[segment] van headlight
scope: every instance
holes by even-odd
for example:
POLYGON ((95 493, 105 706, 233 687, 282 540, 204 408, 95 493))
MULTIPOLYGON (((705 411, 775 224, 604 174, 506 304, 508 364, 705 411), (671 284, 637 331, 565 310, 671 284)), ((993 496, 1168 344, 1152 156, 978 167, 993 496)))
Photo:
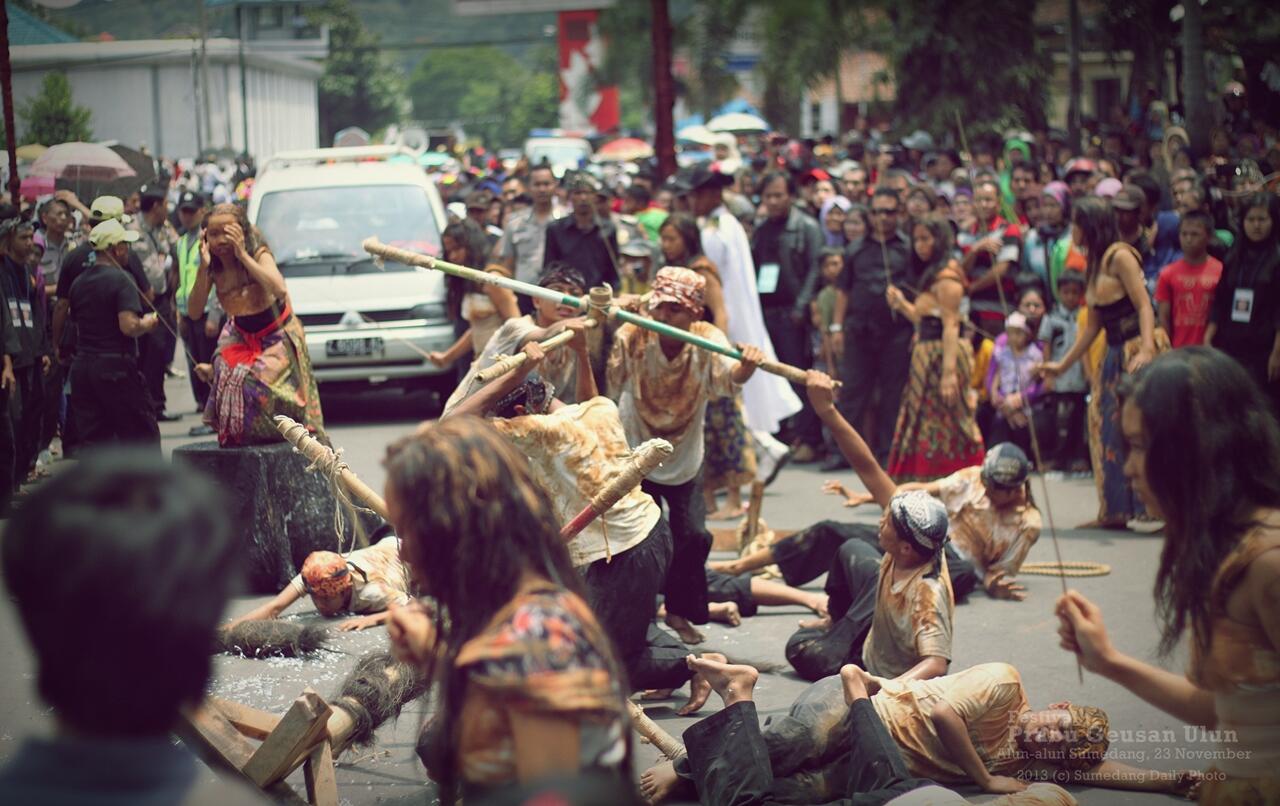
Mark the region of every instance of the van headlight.
POLYGON ((446 308, 444 303, 426 303, 413 306, 409 311, 409 318, 414 319, 437 320, 446 318, 446 308))

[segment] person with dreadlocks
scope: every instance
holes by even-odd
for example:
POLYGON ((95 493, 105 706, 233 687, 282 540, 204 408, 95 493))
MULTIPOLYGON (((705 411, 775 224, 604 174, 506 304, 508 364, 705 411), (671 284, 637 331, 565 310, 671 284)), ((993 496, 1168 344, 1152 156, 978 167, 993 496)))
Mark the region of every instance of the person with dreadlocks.
POLYGON ((1155 598, 1162 623, 1160 653, 1167 659, 1190 631, 1190 662, 1186 677, 1130 657, 1111 645, 1099 607, 1074 590, 1058 600, 1061 644, 1089 670, 1105 677, 1190 726, 1200 726, 1214 769, 1206 775, 1198 799, 1201 804, 1233 806, 1280 803, 1280 572, 1280 427, 1263 391, 1247 369, 1222 352, 1203 347, 1185 347, 1160 355, 1141 375, 1121 386, 1121 420, 1128 451, 1124 469, 1149 512, 1165 520, 1165 537, 1155 585, 1155 598))
POLYGON ((588 605, 578 573, 574 569, 551 498, 515 445, 486 422, 474 417, 455 417, 425 424, 387 449, 385 496, 392 523, 402 539, 402 555, 418 588, 435 602, 433 610, 420 602, 392 609, 388 630, 393 651, 400 660, 422 667, 439 692, 439 706, 423 731, 418 750, 431 778, 439 784, 441 803, 478 802, 502 789, 552 776, 599 777, 617 783, 630 782, 630 726, 625 710, 625 681, 609 640, 588 605))
MULTIPOLYGON (((535 340, 524 344, 525 364, 463 401, 443 419, 469 415, 484 417, 523 452, 551 497, 559 524, 571 521, 610 480, 625 470, 631 449, 615 402, 597 394, 585 333, 581 320, 564 321, 576 336, 563 350, 573 355, 577 364, 575 397, 582 402, 570 406, 556 396, 556 389, 540 374, 549 356, 535 340)), ((652 625, 657 612, 657 597, 668 577, 673 551, 672 532, 655 499, 638 485, 567 543, 571 560, 582 576, 589 604, 616 647, 633 690, 671 691, 695 677, 685 662, 688 647, 652 625)), ((697 711, 711 691, 708 684, 696 678, 682 713, 697 711)), ((708 604, 709 618, 725 621, 733 608, 726 604, 708 604)))
POLYGON ((949 531, 946 509, 935 499, 922 491, 900 492, 882 468, 861 436, 835 408, 833 380, 822 372, 809 370, 807 390, 815 411, 826 425, 843 454, 884 509, 878 531, 878 546, 859 540, 846 541, 838 550, 827 577, 828 616, 802 626, 786 644, 787 659, 801 676, 812 681, 835 673, 846 663, 859 662, 875 674, 900 679, 926 679, 945 674, 950 663, 954 596, 943 551, 949 531))
MULTIPOLYGON (((1008 442, 991 447, 980 466, 968 467, 935 482, 911 482, 900 485, 897 492, 923 491, 941 500, 946 507, 951 535, 945 550, 951 583, 957 599, 966 596, 980 581, 988 595, 994 598, 1024 600, 1025 589, 1012 581, 1041 532, 1042 518, 1032 499, 1030 484, 1031 462, 1020 448, 1008 442)), ((871 542, 868 525, 823 521, 795 535, 789 536, 762 550, 716 566, 732 574, 748 573, 776 562, 788 585, 802 585, 815 579, 828 568, 839 547, 852 538, 871 542)), ((871 493, 853 493, 838 481, 828 481, 823 489, 845 497, 845 507, 856 507, 875 500, 871 493)))
POLYGON ((308 594, 317 612, 324 616, 333 617, 345 612, 358 615, 341 623, 337 629, 344 631, 360 630, 386 623, 391 605, 407 605, 414 593, 400 556, 400 541, 386 524, 374 533, 371 545, 345 554, 328 551, 313 551, 305 560, 300 571, 281 592, 271 600, 226 624, 228 630, 243 622, 276 618, 295 602, 308 594))
POLYGON ((871 675, 852 663, 806 688, 785 715, 759 726, 751 696, 758 674, 752 667, 691 658, 689 662, 710 680, 726 707, 684 731, 687 756, 652 767, 640 776, 641 791, 652 805, 678 796, 695 797, 706 806, 817 803, 845 806, 950 806, 967 802, 948 787, 977 784, 984 792, 1007 795, 991 803, 1074 806, 1075 799, 1047 781, 1184 795, 1200 780, 1195 772, 1158 772, 1133 768, 1105 758, 1111 736, 1108 714, 1096 707, 1061 701, 1039 710, 1032 709, 1018 670, 1006 663, 987 663, 931 680, 890 680, 871 675))
MULTIPOLYGON (((759 348, 742 344, 740 362, 675 339, 629 323, 617 329, 607 367, 607 389, 617 400, 628 443, 635 446, 655 436, 671 442, 675 452, 643 482, 644 491, 666 504, 674 542, 674 552, 664 591, 668 623, 686 643, 700 643, 705 637, 691 625, 707 623, 709 617, 705 565, 713 540, 707 529, 702 479, 705 447, 704 428, 708 401, 731 395, 749 379, 765 357, 759 348)), ((667 266, 656 274, 647 308, 655 320, 729 347, 726 336, 712 324, 703 320, 705 277, 688 268, 667 266)))
POLYGON ((219 204, 210 211, 200 247, 200 264, 188 297, 188 316, 195 319, 203 315, 209 292, 215 291, 228 319, 222 330, 212 366, 202 364, 196 369, 213 387, 203 415, 206 423, 217 430, 219 444, 224 447, 281 440, 272 417, 283 414, 304 425, 311 433, 323 431, 323 415, 302 325, 292 311, 285 282, 261 233, 249 223, 243 208, 235 204, 219 204))

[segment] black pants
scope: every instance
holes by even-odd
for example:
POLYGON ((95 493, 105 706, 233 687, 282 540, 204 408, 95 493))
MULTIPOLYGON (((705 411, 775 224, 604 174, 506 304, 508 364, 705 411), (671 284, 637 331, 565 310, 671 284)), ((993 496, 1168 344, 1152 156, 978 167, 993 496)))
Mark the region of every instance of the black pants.
POLYGON ((751 592, 752 573, 733 575, 721 573, 707 568, 705 572, 709 602, 732 602, 738 605, 740 614, 744 617, 754 616, 759 609, 751 592))
POLYGON ((692 479, 680 485, 664 485, 645 480, 642 484, 642 490, 650 495, 661 505, 665 504, 673 541, 673 553, 663 592, 668 613, 681 616, 696 624, 705 624, 708 620, 708 605, 705 566, 712 544, 712 537, 706 526, 705 502, 702 493, 702 472, 692 479))
POLYGON ((210 392, 210 386, 199 378, 195 371, 195 362, 204 363, 212 363, 218 336, 208 337, 205 333, 207 315, 193 321, 184 315, 179 317, 179 333, 187 349, 187 363, 190 385, 199 410, 204 411, 210 392))
POLYGON ((843 415, 856 428, 860 428, 875 395, 874 424, 867 440, 880 465, 886 465, 893 438, 902 392, 909 374, 912 331, 908 326, 889 330, 860 328, 847 321, 844 326, 844 347, 841 377, 842 382, 840 404, 843 415))
MULTIPOLYGON (((8 517, 11 498, 17 487, 16 471, 16 445, 13 421, 9 416, 2 416, 0 420, 0 517, 8 517)), ((10 392, 0 389, 0 411, 7 411, 10 403, 10 392)))
POLYGON ((1028 426, 1015 427, 1001 414, 997 412, 992 417, 990 427, 990 440, 988 444, 992 446, 1007 442, 1017 445, 1034 462, 1035 454, 1032 448, 1031 429, 1035 428, 1037 437, 1045 433, 1050 412, 1042 406, 1032 408, 1028 426))
POLYGON ((662 689, 679 687, 692 676, 685 662, 688 648, 652 623, 657 611, 657 597, 666 579, 671 562, 673 549, 671 531, 664 517, 660 519, 648 536, 640 543, 608 560, 602 559, 588 565, 582 572, 590 605, 605 632, 613 642, 633 689, 662 689))
POLYGON ((38 360, 34 365, 14 367, 16 382, 16 394, 10 393, 8 410, 14 437, 15 450, 14 469, 14 483, 19 486, 26 481, 28 475, 34 468, 40 448, 40 442, 45 412, 43 380, 41 367, 38 360))
MULTIPOLYGON (((846 534, 849 538, 840 543, 830 563, 825 587, 832 623, 829 628, 802 628, 792 635, 786 646, 786 658, 803 678, 814 680, 838 673, 840 666, 850 662, 862 665, 862 650, 873 620, 877 600, 879 568, 883 552, 879 545, 876 527, 866 524, 843 525, 832 522, 818 524, 820 538, 809 542, 810 550, 816 554, 834 543, 833 535, 846 534)), ((952 552, 948 552, 948 569, 953 578, 959 578, 966 593, 976 585, 977 577, 972 564, 952 552), (956 570, 949 567, 953 558, 957 564, 956 570)), ((806 560, 805 571, 813 570, 815 558, 806 560)), ((794 558, 788 561, 796 573, 794 558)), ((775 558, 779 555, 775 544, 775 558)))
POLYGON ((78 355, 71 369, 72 385, 71 416, 76 419, 77 445, 79 449, 119 442, 152 445, 159 450, 160 438, 153 404, 148 394, 136 359, 126 356, 78 355))
MULTIPOLYGON (((840 548, 847 540, 858 539, 879 550, 878 527, 868 524, 853 524, 827 520, 820 522, 800 532, 777 541, 771 547, 777 564, 787 584, 796 587, 806 584, 830 570, 840 548)), ((977 586, 978 576, 972 562, 962 557, 948 544, 945 550, 950 578, 956 599, 961 600, 977 586)))
POLYGON ((1087 439, 1087 414, 1086 393, 1052 393, 1043 400, 1044 419, 1037 433, 1041 438, 1042 449, 1057 467, 1064 470, 1078 463, 1088 464, 1090 460, 1087 439))
POLYGON ((64 415, 64 407, 63 390, 67 367, 54 361, 48 374, 42 377, 42 416, 40 438, 37 447, 37 453, 48 448, 61 428, 64 415))
MULTIPOLYGON (((812 365, 812 351, 809 324, 806 316, 798 325, 792 320, 792 306, 775 306, 763 308, 763 318, 777 357, 780 362, 808 370, 812 365)), ((803 386, 792 384, 802 403, 802 410, 786 421, 787 438, 792 442, 799 442, 816 448, 822 445, 822 433, 821 424, 808 400, 807 393, 803 386)))
POLYGON ((162 324, 138 339, 140 354, 140 367, 146 390, 156 414, 164 413, 166 403, 166 397, 164 387, 166 372, 172 359, 176 344, 173 334, 169 332, 169 327, 176 328, 174 312, 174 302, 172 294, 155 299, 155 308, 168 327, 162 324))
MULTIPOLYGON (((687 764, 677 764, 695 783, 701 804, 748 806, 796 802, 781 795, 775 781, 778 771, 771 764, 771 749, 760 729, 754 702, 738 702, 685 730, 683 737, 688 752, 687 764)), ((911 777, 899 749, 880 720, 869 699, 856 700, 847 710, 848 742, 852 748, 843 787, 826 803, 847 806, 879 806, 909 791, 932 785, 933 781, 911 777)), ((799 802, 814 803, 818 801, 807 799, 799 802)))

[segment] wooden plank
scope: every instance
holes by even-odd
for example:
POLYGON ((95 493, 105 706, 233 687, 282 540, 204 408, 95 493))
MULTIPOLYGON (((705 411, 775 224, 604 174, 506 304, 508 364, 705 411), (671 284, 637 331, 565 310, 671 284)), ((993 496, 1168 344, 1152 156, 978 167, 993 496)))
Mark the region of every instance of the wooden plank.
POLYGON ((209 696, 205 700, 220 712, 244 735, 260 741, 264 740, 279 724, 281 720, 280 716, 244 705, 230 700, 209 696))
MULTIPOLYGON (((732 552, 736 557, 740 550, 740 540, 737 527, 708 527, 713 537, 713 543, 712 550, 719 552, 732 552)), ((798 530, 774 529, 775 541, 796 534, 798 530)))
POLYGON ((243 768, 245 775, 260 787, 266 787, 283 779, 302 762, 319 739, 325 735, 331 710, 327 703, 315 692, 308 689, 293 703, 276 728, 264 741, 243 768))
POLYGON ((222 712, 206 702, 194 709, 183 709, 176 732, 191 749, 210 766, 240 774, 256 751, 254 744, 239 731, 222 712))
POLYGON ((311 753, 304 765, 304 773, 308 802, 314 806, 338 806, 336 775, 331 744, 325 739, 311 753))

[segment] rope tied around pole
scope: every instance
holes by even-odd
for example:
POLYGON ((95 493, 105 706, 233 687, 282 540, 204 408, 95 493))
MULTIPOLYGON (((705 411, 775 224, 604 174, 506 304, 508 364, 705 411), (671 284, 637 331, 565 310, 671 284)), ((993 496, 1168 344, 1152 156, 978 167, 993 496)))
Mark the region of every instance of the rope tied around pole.
POLYGON ((325 477, 335 501, 333 522, 339 553, 345 553, 355 548, 357 532, 362 530, 358 512, 380 515, 374 510, 356 503, 349 494, 344 474, 353 474, 349 466, 342 458, 343 448, 334 449, 323 445, 312 437, 305 426, 281 414, 274 419, 284 439, 294 446, 294 450, 310 461, 304 472, 317 473, 325 477), (343 549, 343 538, 349 517, 353 528, 350 548, 343 549), (304 445, 311 449, 304 450, 304 445))

